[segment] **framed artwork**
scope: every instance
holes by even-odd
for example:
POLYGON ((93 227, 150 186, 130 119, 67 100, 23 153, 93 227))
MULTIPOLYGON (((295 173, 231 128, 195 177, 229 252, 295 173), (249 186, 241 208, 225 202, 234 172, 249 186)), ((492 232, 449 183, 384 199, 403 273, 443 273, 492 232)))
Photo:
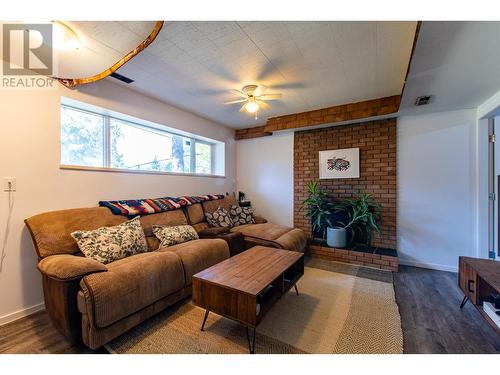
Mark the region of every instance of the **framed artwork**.
POLYGON ((359 165, 359 148, 352 148, 348 149, 341 149, 335 150, 319 151, 319 178, 324 179, 359 178, 360 174, 359 165))

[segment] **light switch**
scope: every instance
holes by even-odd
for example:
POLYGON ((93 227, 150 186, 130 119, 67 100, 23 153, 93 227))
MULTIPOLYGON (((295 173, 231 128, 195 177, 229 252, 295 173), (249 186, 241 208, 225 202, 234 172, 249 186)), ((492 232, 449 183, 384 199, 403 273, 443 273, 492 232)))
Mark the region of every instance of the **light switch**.
POLYGON ((5 177, 4 180, 4 192, 15 192, 16 190, 16 178, 12 177, 5 177))

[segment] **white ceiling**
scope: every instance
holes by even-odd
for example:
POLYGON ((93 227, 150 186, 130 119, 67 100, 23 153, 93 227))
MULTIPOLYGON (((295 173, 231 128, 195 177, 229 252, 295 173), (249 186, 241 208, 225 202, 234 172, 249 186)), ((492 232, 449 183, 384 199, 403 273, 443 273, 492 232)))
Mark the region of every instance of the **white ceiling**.
POLYGON ((135 48, 149 35, 153 28, 154 22, 143 21, 137 22, 127 22, 126 27, 119 22, 94 22, 81 21, 77 22, 66 22, 77 34, 81 41, 82 47, 78 50, 62 50, 54 49, 57 70, 54 75, 64 78, 79 78, 92 76, 97 74, 108 68, 126 54, 135 48))
POLYGON ((421 27, 415 52, 412 62, 400 109, 400 114, 414 114, 446 111, 458 109, 475 108, 498 91, 500 87, 500 22, 423 22, 421 27), (435 95, 435 99, 431 104, 419 107, 414 106, 415 97, 428 94, 435 95))
MULTIPOLYGON (((416 22, 218 22, 167 22, 153 44, 120 69, 119 73, 135 80, 129 87, 233 128, 243 128, 262 124, 270 117, 347 103, 399 94, 403 84, 413 40, 416 22), (262 84, 268 87, 267 93, 283 93, 282 100, 271 102, 271 109, 260 113, 258 120, 246 113, 239 112, 239 105, 223 105, 224 101, 236 99, 230 89, 238 89, 247 84, 262 84)), ((115 57, 130 50, 131 41, 135 42, 148 28, 152 30, 153 22, 72 22, 73 26, 92 44, 99 43, 103 45, 100 54, 106 49, 115 57)))

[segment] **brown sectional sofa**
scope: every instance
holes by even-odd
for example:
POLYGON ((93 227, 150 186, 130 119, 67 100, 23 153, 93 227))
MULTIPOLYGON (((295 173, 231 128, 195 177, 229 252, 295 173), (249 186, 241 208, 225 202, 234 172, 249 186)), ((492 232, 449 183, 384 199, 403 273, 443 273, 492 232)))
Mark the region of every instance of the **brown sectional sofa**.
MULTIPOLYGON (((46 310, 57 329, 67 337, 94 349, 103 345, 143 321, 191 294, 191 279, 194 274, 229 257, 229 249, 226 241, 216 238, 204 238, 157 250, 160 242, 152 233, 152 224, 177 225, 191 224, 199 233, 208 228, 204 212, 211 212, 220 206, 227 207, 237 202, 231 196, 221 200, 205 202, 182 209, 143 216, 141 220, 150 252, 139 254, 104 265, 94 260, 84 257, 70 233, 79 230, 90 230, 105 226, 113 226, 127 221, 126 217, 112 214, 110 210, 104 207, 73 209, 43 213, 25 220, 31 234, 39 260, 38 268, 41 272, 46 310)), ((257 244, 304 252, 307 239, 302 231, 267 223, 263 218, 256 218, 257 223, 233 228, 232 231, 239 231, 243 234, 247 248, 257 244)))
POLYGON ((229 250, 226 242, 220 239, 206 239, 196 240, 158 250, 159 241, 152 235, 151 224, 180 225, 187 224, 187 219, 182 210, 171 211, 145 216, 140 220, 151 252, 139 254, 104 265, 94 260, 83 257, 70 233, 77 230, 89 230, 104 226, 116 225, 126 221, 127 217, 114 215, 108 208, 98 207, 66 210, 44 213, 27 219, 26 223, 31 233, 40 262, 38 266, 42 277, 46 310, 57 329, 72 340, 83 343, 93 349, 98 348, 156 313, 191 294, 191 279, 192 275, 229 257, 229 250))

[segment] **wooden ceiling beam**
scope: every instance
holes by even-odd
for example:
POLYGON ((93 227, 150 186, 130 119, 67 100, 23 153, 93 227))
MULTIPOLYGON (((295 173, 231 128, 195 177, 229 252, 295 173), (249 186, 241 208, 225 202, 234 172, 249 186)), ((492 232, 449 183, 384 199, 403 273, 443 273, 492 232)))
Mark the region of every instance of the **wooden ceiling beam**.
POLYGON ((270 118, 267 120, 266 125, 252 128, 239 129, 235 131, 235 139, 238 140, 269 136, 276 131, 298 129, 325 124, 334 124, 340 122, 365 119, 371 117, 380 116, 395 113, 398 111, 401 98, 401 94, 388 97, 346 104, 310 111, 281 116, 270 118))
POLYGON ((398 111, 401 95, 394 96, 340 105, 321 109, 277 117, 269 118, 263 130, 270 133, 276 131, 303 128, 325 124, 330 124, 390 114, 398 111))
POLYGON ((235 140, 238 140, 255 138, 267 136, 271 136, 273 132, 266 132, 264 128, 266 127, 264 126, 260 126, 258 127, 249 128, 241 129, 237 129, 235 132, 235 140))

